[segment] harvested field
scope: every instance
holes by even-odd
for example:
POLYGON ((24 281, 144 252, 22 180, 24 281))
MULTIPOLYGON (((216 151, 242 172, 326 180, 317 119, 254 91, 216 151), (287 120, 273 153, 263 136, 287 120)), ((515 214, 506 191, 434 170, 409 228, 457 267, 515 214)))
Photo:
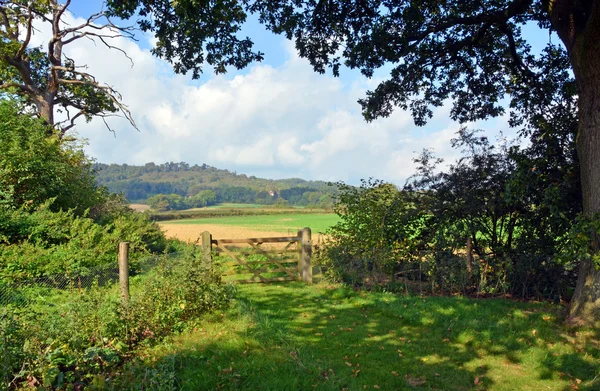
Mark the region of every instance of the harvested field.
POLYGON ((150 206, 145 204, 130 204, 129 207, 134 210, 138 212, 143 212, 149 210, 150 210, 150 206))
MULTIPOLYGON (((287 234, 275 231, 262 231, 254 229, 234 226, 230 225, 206 224, 170 224, 158 223, 168 238, 173 238, 188 242, 196 242, 200 238, 202 231, 209 231, 215 239, 229 239, 265 237, 278 237, 284 235, 296 235, 297 231, 290 230, 287 234)), ((321 234, 313 234, 313 241, 317 241, 321 240, 321 234)))

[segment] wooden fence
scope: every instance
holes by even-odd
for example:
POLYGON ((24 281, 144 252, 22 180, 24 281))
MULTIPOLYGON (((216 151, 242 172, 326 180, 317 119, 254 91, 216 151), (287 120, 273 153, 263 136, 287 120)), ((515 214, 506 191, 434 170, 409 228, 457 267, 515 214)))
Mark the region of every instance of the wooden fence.
POLYGON ((266 283, 271 282, 300 280, 312 284, 313 274, 311 264, 311 257, 312 249, 310 228, 304 228, 295 236, 257 238, 237 239, 213 239, 211 234, 206 231, 202 233, 202 239, 203 259, 209 266, 216 262, 218 267, 223 268, 223 276, 232 276, 231 282, 242 283, 266 283), (263 247, 263 243, 268 245, 263 247))

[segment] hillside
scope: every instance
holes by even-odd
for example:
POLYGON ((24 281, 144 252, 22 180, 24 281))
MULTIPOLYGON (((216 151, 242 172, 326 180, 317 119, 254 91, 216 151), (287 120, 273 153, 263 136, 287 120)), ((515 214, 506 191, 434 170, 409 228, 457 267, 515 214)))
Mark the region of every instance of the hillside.
POLYGON ((205 164, 191 166, 185 162, 176 163, 170 162, 162 164, 148 163, 142 166, 111 164, 103 164, 99 163, 94 165, 97 175, 97 182, 107 187, 111 192, 122 193, 131 201, 145 201, 150 197, 162 194, 166 195, 175 194, 185 197, 192 197, 203 191, 210 190, 214 192, 217 202, 255 203, 268 205, 278 203, 286 203, 303 206, 311 205, 330 206, 338 188, 322 181, 309 181, 297 178, 282 179, 274 180, 255 177, 209 166, 205 164))

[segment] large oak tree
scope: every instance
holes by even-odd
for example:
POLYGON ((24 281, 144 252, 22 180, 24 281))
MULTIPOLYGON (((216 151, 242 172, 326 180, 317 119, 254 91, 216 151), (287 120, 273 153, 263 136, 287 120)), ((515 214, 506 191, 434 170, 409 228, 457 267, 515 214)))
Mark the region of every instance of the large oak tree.
MULTIPOLYGON (((119 15, 131 16, 136 7, 141 6, 141 27, 155 32, 160 42, 156 54, 174 63, 177 71, 191 70, 197 75, 198 63, 193 61, 199 45, 190 50, 182 44, 203 36, 204 16, 209 10, 225 6, 235 11, 236 20, 243 20, 242 4, 246 13, 256 13, 268 29, 294 40, 301 56, 308 58, 316 71, 325 72, 328 68, 337 75, 342 64, 357 69, 370 78, 379 67, 392 65, 391 76, 360 101, 367 121, 387 116, 397 107, 411 111, 417 125, 423 125, 432 115, 432 108, 452 100, 451 118, 464 122, 501 115, 509 109, 513 126, 534 127, 544 118, 576 114, 578 119, 577 151, 580 162, 584 215, 593 219, 600 211, 600 1, 592 0, 311 0, 179 0, 175 2, 164 0, 108 1, 119 15), (536 54, 521 31, 534 25, 549 32, 547 46, 536 54)), ((577 286, 570 308, 570 319, 600 320, 600 272, 595 266, 594 257, 600 250, 600 239, 597 233, 591 233, 590 256, 582 259, 577 286)))
MULTIPOLYGON (((256 13, 267 28, 294 40, 301 56, 308 58, 316 71, 338 74, 342 65, 358 69, 369 78, 382 66, 391 66, 391 76, 360 101, 367 121, 387 116, 396 108, 412 111, 416 125, 423 125, 431 116, 433 107, 452 102, 451 118, 463 122, 497 116, 509 111, 512 125, 538 129, 539 122, 549 118, 576 115, 578 119, 577 151, 580 162, 584 215, 593 219, 600 211, 600 1, 594 0, 323 0, 107 0, 108 10, 100 15, 105 26, 112 16, 137 19, 140 29, 154 33, 158 39, 154 54, 171 62, 178 73, 190 72, 199 78, 203 63, 211 64, 216 72, 225 72, 229 66, 241 68, 263 56, 253 49, 251 39, 240 37, 240 29, 249 13, 256 13), (532 50, 522 31, 532 25, 549 32, 547 46, 539 53, 532 50)), ((96 115, 124 108, 87 76, 55 51, 96 26, 94 18, 79 32, 57 22, 69 3, 55 0, 2 0, 0 18, 1 54, 4 68, 13 71, 0 85, 6 91, 19 90, 43 112, 45 102, 69 104, 69 100, 60 100, 61 87, 69 99, 72 86, 84 87, 89 95, 104 97, 104 107, 80 115, 96 115), (15 26, 29 26, 34 18, 53 21, 54 36, 46 52, 28 48, 15 26), (31 89, 31 75, 39 75, 40 89, 31 89), (47 55, 37 68, 31 58, 47 55)), ((582 259, 578 283, 570 309, 571 319, 600 320, 600 273, 592 260, 600 249, 600 238, 595 232, 590 239, 590 256, 582 259)))

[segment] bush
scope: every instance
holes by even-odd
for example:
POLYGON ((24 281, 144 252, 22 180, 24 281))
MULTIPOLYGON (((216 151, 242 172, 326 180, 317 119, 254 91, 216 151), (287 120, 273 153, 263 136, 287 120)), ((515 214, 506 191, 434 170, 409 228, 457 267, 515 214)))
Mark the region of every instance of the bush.
POLYGON ((118 244, 121 240, 130 242, 133 263, 140 257, 164 251, 166 247, 166 240, 157 224, 150 221, 146 215, 129 211, 106 220, 104 225, 100 225, 90 218, 75 215, 74 211, 51 211, 48 202, 30 213, 22 209, 12 211, 0 208, 0 241, 5 243, 0 245, 0 280, 11 281, 18 281, 56 274, 71 274, 80 273, 92 267, 114 263, 117 257, 118 244))
POLYGON ((342 183, 338 184, 340 191, 335 210, 340 217, 340 221, 328 231, 328 240, 318 254, 317 260, 327 268, 329 277, 336 278, 355 285, 361 285, 368 280, 370 284, 393 279, 397 273, 420 261, 422 252, 426 249, 427 242, 422 239, 426 236, 428 217, 426 210, 416 207, 414 200, 408 197, 407 193, 400 192, 394 185, 374 180, 364 181, 359 189, 342 183))
POLYGON ((175 262, 165 256, 161 258, 158 265, 146 275, 137 277, 132 283, 132 296, 128 305, 122 305, 116 287, 95 287, 88 290, 67 292, 57 290, 52 297, 35 295, 40 301, 30 300, 30 306, 20 308, 9 306, 0 315, 0 347, 7 357, 4 363, 4 386, 8 379, 16 379, 12 386, 40 386, 44 388, 64 388, 104 383, 107 377, 128 359, 135 348, 141 344, 150 345, 173 333, 180 332, 199 321, 204 313, 225 308, 234 294, 233 288, 222 283, 219 276, 208 270, 203 269, 192 252, 175 262))

